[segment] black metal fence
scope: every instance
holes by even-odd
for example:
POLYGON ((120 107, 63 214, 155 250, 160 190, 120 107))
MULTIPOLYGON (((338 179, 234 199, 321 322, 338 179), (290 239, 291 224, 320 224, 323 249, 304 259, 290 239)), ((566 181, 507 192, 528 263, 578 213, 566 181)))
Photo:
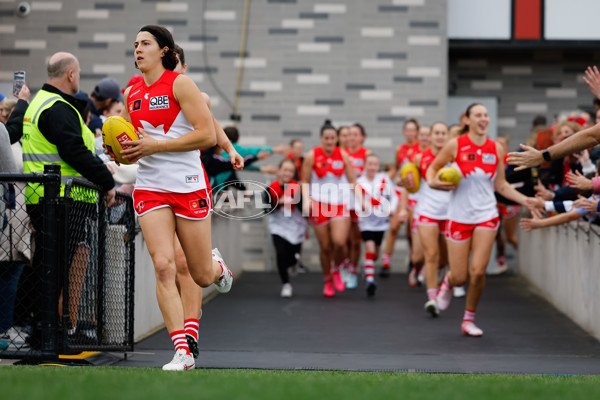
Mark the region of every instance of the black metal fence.
MULTIPOLYGON (((52 164, 43 174, 0 174, 0 335, 0 358, 55 358, 59 355, 83 351, 129 351, 133 349, 133 305, 134 287, 135 221, 131 197, 117 192, 116 205, 109 208, 104 205, 104 194, 98 187, 83 179, 70 179, 61 187, 61 175, 52 164), (34 187, 43 183, 43 192, 38 205, 25 204, 27 184, 34 187)), ((31 197, 37 192, 29 190, 26 195, 31 197)))

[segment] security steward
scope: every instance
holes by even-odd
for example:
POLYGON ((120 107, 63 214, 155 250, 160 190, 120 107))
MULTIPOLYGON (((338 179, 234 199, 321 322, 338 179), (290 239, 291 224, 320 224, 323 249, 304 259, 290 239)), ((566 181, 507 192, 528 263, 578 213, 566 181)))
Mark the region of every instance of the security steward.
MULTIPOLYGON (((105 193, 105 204, 109 207, 115 203, 115 184, 110 171, 94 153, 94 135, 87 127, 84 118, 87 102, 73 97, 79 90, 80 66, 76 57, 70 53, 60 52, 51 56, 48 63, 48 80, 32 101, 25 112, 23 126, 23 160, 25 173, 43 172, 46 164, 59 164, 61 168, 61 196, 64 196, 65 183, 69 178, 83 177, 102 188, 105 193)), ((41 272, 43 216, 39 198, 44 196, 43 183, 28 183, 25 194, 27 211, 30 217, 34 230, 35 250, 28 285, 20 285, 20 291, 24 294, 16 301, 29 302, 29 314, 38 314, 32 323, 39 322, 40 298, 42 278, 41 272)), ((82 204, 87 204, 83 209, 84 218, 77 221, 65 221, 72 235, 79 243, 80 237, 89 235, 90 223, 89 219, 96 207, 96 192, 82 189, 75 190, 75 186, 71 197, 82 204)), ((69 257, 80 257, 79 264, 84 268, 79 279, 83 285, 90 247, 85 252, 78 248, 69 248, 69 257)), ((74 302, 78 308, 80 292, 74 296, 70 296, 69 315, 74 302)), ((32 340, 29 345, 37 346, 36 340, 32 340)), ((74 259, 71 268, 71 274, 76 263, 74 259)), ((71 324, 76 323, 71 316, 71 324)))

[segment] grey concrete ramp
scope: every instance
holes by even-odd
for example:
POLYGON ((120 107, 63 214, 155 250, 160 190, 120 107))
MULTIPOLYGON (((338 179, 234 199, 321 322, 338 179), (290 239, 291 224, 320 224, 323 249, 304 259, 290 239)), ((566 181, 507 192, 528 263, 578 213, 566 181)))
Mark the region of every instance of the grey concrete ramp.
MULTIPOLYGON (((426 297, 424 288, 409 288, 404 274, 395 274, 387 280, 380 279, 376 298, 367 300, 362 283, 357 290, 344 292, 331 299, 323 298, 320 274, 300 275, 293 280, 294 294, 293 299, 280 299, 279 294, 280 284, 275 273, 245 273, 235 282, 231 293, 218 296, 206 305, 200 327, 200 356, 196 363, 198 368, 334 369, 341 370, 552 374, 600 374, 600 343, 577 326, 548 303, 531 292, 527 285, 517 276, 490 277, 477 314, 477 324, 485 331, 482 338, 465 337, 459 330, 464 307, 464 299, 454 299, 449 309, 438 318, 431 318, 423 309, 426 297)), ((173 354, 172 345, 165 329, 136 345, 136 352, 117 364, 124 366, 159 366, 169 361, 173 354)))

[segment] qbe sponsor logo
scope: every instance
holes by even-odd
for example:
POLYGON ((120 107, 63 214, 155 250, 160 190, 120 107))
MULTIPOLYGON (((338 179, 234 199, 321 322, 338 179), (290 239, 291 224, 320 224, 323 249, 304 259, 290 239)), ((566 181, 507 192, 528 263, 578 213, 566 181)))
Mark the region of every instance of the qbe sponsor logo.
POLYGON ((162 95, 164 96, 159 96, 151 97, 149 101, 149 110, 169 109, 169 100, 168 95, 162 95))
POLYGON ((485 164, 495 164, 496 162, 496 155, 491 153, 484 153, 482 156, 482 162, 485 164))
POLYGON ((344 168, 344 162, 342 161, 337 161, 337 160, 332 162, 332 168, 338 170, 336 169, 340 169, 344 168))

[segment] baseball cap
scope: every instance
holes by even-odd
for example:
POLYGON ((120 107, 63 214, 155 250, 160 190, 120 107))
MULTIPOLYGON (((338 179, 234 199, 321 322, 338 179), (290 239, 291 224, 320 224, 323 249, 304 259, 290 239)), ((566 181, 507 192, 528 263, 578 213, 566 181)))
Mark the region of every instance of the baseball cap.
POLYGON ((104 78, 98 82, 93 90, 92 95, 97 98, 108 99, 113 99, 123 101, 123 97, 120 90, 120 85, 115 79, 111 78, 104 78))

